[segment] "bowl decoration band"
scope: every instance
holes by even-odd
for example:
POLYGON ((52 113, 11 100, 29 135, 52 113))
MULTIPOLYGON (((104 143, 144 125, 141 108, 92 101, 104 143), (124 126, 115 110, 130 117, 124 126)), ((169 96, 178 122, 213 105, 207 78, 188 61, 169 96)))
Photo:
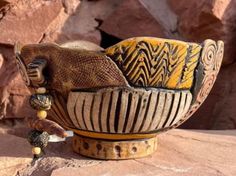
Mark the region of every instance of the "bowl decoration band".
POLYGON ((173 125, 183 117, 189 109, 192 99, 192 95, 189 90, 183 90, 179 91, 159 89, 149 89, 149 90, 138 88, 104 88, 106 89, 101 89, 95 92, 71 92, 68 98, 67 109, 74 126, 78 129, 88 131, 115 134, 131 134, 150 133, 154 133, 163 128, 173 125))

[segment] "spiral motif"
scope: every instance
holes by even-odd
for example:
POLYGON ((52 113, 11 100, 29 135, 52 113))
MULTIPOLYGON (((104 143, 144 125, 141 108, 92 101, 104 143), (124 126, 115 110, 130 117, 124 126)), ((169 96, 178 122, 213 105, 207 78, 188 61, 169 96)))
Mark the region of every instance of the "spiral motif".
POLYGON ((214 67, 216 58, 217 52, 217 47, 215 42, 210 40, 209 42, 206 42, 206 44, 203 49, 202 54, 203 52, 203 55, 201 59, 202 64, 203 63, 205 71, 206 70, 212 70, 214 67))
POLYGON ((206 77, 204 78, 203 82, 202 87, 199 92, 197 96, 197 101, 201 103, 202 102, 203 102, 208 95, 213 86, 214 83, 216 79, 217 74, 214 70, 214 72, 208 73, 206 77))

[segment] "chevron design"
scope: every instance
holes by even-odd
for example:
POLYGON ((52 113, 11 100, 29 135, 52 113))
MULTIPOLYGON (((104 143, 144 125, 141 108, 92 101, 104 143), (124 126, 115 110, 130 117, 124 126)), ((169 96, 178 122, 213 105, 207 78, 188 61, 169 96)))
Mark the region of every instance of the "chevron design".
POLYGON ((138 37, 125 40, 117 44, 106 49, 105 52, 108 57, 115 61, 118 66, 122 71, 124 75, 127 79, 131 85, 141 87, 156 87, 176 89, 187 89, 191 88, 193 80, 194 69, 196 68, 199 55, 201 50, 201 46, 197 44, 190 44, 178 41, 161 39, 149 37, 138 37))

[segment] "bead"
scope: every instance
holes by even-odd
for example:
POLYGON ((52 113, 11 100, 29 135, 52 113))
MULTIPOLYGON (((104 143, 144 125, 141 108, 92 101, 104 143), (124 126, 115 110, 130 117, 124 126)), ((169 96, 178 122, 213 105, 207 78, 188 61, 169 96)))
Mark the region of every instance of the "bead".
POLYGON ((46 94, 34 94, 30 96, 29 102, 32 108, 38 110, 49 110, 51 108, 52 102, 52 97, 50 95, 46 94))
POLYGON ((39 147, 33 147, 32 149, 32 153, 35 155, 39 155, 41 152, 41 148, 39 147))
POLYGON ((44 131, 45 132, 42 132, 37 130, 33 130, 29 132, 28 135, 27 139, 30 144, 31 145, 35 147, 40 147, 42 149, 46 147, 48 145, 49 135, 48 133, 44 131))
POLYGON ((45 94, 46 92, 46 88, 42 87, 40 87, 36 89, 36 93, 39 94, 45 94))
POLYGON ((37 117, 40 119, 45 119, 47 116, 47 112, 43 110, 39 110, 41 111, 37 111, 37 117))

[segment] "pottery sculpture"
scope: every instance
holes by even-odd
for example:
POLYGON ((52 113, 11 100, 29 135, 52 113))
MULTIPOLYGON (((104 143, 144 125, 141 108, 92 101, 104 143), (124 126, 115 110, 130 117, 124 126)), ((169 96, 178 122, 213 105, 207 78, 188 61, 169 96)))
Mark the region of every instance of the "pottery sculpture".
MULTIPOLYGON (((105 49, 89 42, 82 41, 66 43, 62 45, 50 44, 36 44, 26 45, 16 44, 15 51, 17 64, 24 80, 32 93, 30 104, 37 112, 38 119, 29 119, 29 125, 39 131, 44 131, 50 134, 55 134, 62 137, 66 136, 64 129, 74 131, 73 144, 74 151, 85 156, 102 159, 126 159, 144 157, 154 152, 157 148, 158 133, 177 127, 192 115, 204 101, 209 93, 215 81, 220 68, 223 56, 223 41, 206 40, 201 44, 150 37, 137 37, 125 40, 105 49)), ((33 152, 39 155, 41 145, 37 145, 33 152)))

